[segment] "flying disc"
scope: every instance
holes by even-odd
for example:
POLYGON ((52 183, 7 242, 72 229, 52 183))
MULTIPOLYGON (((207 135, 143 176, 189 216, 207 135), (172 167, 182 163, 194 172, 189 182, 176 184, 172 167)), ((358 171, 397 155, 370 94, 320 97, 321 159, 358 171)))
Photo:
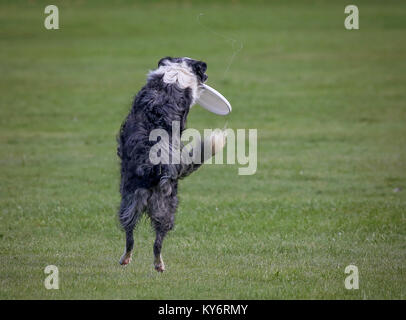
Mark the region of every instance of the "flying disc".
POLYGON ((231 106, 227 99, 215 89, 205 84, 202 85, 201 93, 199 97, 196 102, 201 106, 209 111, 219 115, 225 115, 229 114, 232 110, 231 106))

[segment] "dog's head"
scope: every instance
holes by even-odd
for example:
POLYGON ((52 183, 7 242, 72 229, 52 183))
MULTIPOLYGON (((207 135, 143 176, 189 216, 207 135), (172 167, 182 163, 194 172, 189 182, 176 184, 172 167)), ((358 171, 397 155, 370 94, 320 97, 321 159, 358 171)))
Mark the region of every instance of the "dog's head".
POLYGON ((184 71, 190 72, 195 75, 199 83, 204 83, 208 77, 205 73, 207 69, 207 64, 202 61, 192 59, 187 57, 175 58, 170 57, 166 57, 159 60, 158 64, 158 68, 163 67, 171 67, 182 68, 186 70, 184 71))
POLYGON ((158 64, 158 68, 152 71, 148 75, 148 81, 154 79, 158 79, 169 85, 175 85, 181 89, 191 89, 192 100, 191 105, 194 104, 200 93, 201 86, 208 78, 205 72, 207 68, 207 64, 204 62, 185 57, 179 58, 166 57, 159 60, 158 64))

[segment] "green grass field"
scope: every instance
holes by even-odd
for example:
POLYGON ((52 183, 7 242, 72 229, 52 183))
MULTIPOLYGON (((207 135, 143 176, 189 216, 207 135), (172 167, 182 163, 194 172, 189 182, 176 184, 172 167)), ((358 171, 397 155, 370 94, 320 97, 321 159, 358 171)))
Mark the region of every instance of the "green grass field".
POLYGON ((360 10, 360 30, 347 31, 344 27, 346 1, 249 2, 237 1, 226 3, 181 1, 172 3, 119 1, 113 2, 53 1, 59 8, 60 30, 44 29, 44 1, 2 1, 0 5, 0 299, 406 299, 406 3, 399 1, 353 1, 360 10), (221 127, 258 129, 258 171, 252 176, 238 176, 238 165, 208 165, 180 183, 180 201, 175 228, 164 241, 163 255, 168 271, 159 275, 153 268, 152 247, 154 236, 147 220, 143 220, 135 234, 135 253, 132 264, 123 269, 118 263, 125 242, 117 221, 119 172, 115 136, 135 94, 145 82, 147 72, 155 67, 158 60, 166 55, 194 57, 208 62, 209 84, 225 95, 233 105, 233 112, 227 117, 216 116, 197 106, 190 112, 188 126, 200 129, 221 127), (59 267, 60 290, 46 290, 44 268, 52 264, 59 267), (345 290, 345 266, 355 264, 359 270, 359 290, 345 290))

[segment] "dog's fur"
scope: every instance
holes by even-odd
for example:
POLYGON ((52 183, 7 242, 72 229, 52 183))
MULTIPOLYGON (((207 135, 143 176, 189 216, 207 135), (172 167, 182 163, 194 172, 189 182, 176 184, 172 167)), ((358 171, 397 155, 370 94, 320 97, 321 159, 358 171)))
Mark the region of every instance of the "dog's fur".
POLYGON ((120 191, 122 198, 118 215, 121 224, 126 234, 126 242, 125 251, 120 260, 120 264, 125 265, 130 262, 133 248, 133 230, 143 212, 147 213, 156 232, 156 237, 153 249, 155 258, 154 263, 155 269, 161 272, 165 270, 161 255, 162 242, 167 232, 173 228, 175 213, 178 203, 178 180, 187 176, 197 169, 205 161, 204 142, 200 142, 201 152, 201 161, 189 164, 181 161, 180 164, 163 164, 153 165, 149 158, 149 151, 155 142, 149 141, 149 135, 152 129, 164 129, 172 136, 172 122, 177 120, 180 124, 180 133, 185 129, 186 119, 190 108, 195 102, 198 97, 201 84, 208 78, 205 72, 207 68, 206 63, 188 58, 175 58, 165 57, 158 62, 158 68, 149 73, 146 85, 139 91, 134 100, 132 108, 121 127, 118 138, 118 155, 121 160, 121 180, 120 191))

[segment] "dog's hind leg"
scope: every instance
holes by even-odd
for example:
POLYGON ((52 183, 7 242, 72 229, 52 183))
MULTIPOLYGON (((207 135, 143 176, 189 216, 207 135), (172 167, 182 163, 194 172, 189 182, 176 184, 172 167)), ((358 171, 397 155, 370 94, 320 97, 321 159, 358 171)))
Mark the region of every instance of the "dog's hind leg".
POLYGON ((132 258, 132 252, 134 243, 133 234, 133 229, 128 229, 130 230, 126 230, 126 243, 125 250, 119 261, 120 264, 122 265, 126 265, 130 263, 132 258))
POLYGON ((131 261, 133 248, 134 244, 133 233, 134 228, 136 225, 146 204, 148 195, 147 192, 143 192, 139 190, 132 195, 128 195, 122 199, 119 214, 119 219, 122 226, 126 234, 126 241, 125 250, 119 261, 120 265, 128 265, 131 261))
POLYGON ((153 248, 154 256, 154 268, 159 272, 161 272, 165 271, 165 266, 161 255, 162 243, 164 238, 166 234, 165 232, 156 232, 156 237, 153 248))
POLYGON ((155 220, 153 223, 155 230, 156 234, 156 238, 153 246, 154 260, 154 265, 155 269, 159 272, 161 272, 165 271, 165 266, 161 253, 163 240, 167 233, 169 231, 173 228, 174 220, 174 213, 169 213, 171 214, 171 216, 164 219, 166 221, 159 221, 155 220))
POLYGON ((148 210, 148 213, 151 219, 151 221, 156 233, 156 238, 153 246, 154 260, 154 265, 155 269, 159 272, 165 271, 165 266, 161 255, 162 245, 164 238, 169 231, 173 229, 175 213, 177 205, 178 200, 175 194, 168 196, 163 196, 161 193, 157 192, 150 199, 151 203, 148 210))

